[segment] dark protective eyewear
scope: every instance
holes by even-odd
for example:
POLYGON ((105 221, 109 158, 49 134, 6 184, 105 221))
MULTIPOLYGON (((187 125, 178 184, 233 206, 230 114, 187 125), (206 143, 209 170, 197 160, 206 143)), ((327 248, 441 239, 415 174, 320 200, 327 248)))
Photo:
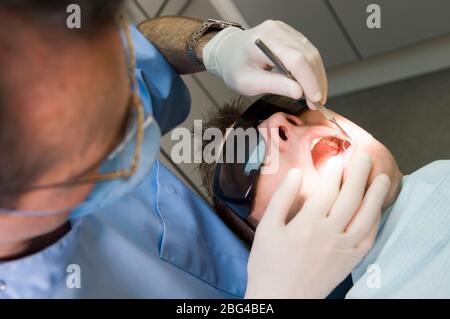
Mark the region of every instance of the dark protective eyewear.
MULTIPOLYGON (((250 215, 252 202, 254 195, 255 187, 265 155, 266 143, 262 135, 258 133, 256 142, 252 142, 244 136, 233 134, 226 135, 216 165, 213 183, 213 192, 217 200, 221 201, 225 205, 241 218, 245 220, 250 215), (226 156, 231 151, 233 154, 226 156), (263 151, 262 156, 255 156, 255 154, 261 155, 263 151), (237 156, 241 157, 239 160, 237 156)), ((290 98, 274 95, 265 95, 250 105, 236 122, 231 130, 226 132, 245 131, 250 128, 258 132, 258 125, 274 114, 280 112, 298 116, 308 108, 305 99, 295 100, 290 98)))

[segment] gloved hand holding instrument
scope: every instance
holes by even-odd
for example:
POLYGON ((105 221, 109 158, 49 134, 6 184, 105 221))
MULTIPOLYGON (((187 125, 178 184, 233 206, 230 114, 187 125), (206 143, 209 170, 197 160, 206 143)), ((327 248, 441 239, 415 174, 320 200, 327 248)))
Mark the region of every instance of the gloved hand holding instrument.
POLYGON ((326 103, 328 90, 325 69, 319 52, 308 40, 305 36, 284 22, 268 20, 255 27, 247 30, 242 30, 236 27, 230 27, 221 31, 208 42, 203 49, 203 63, 208 71, 222 78, 227 86, 241 94, 252 96, 264 93, 269 93, 286 96, 296 99, 306 96, 310 108, 315 109, 314 103, 320 102, 322 105, 326 103), (291 79, 282 74, 269 71, 276 66, 260 50, 255 44, 256 39, 262 39, 280 59, 293 75, 296 80, 291 79))
POLYGON ((208 71, 221 77, 228 86, 239 93, 252 96, 262 93, 269 93, 288 96, 296 100, 305 95, 308 106, 313 110, 318 110, 351 140, 349 135, 339 124, 331 113, 324 107, 327 97, 328 84, 325 69, 319 52, 308 40, 304 35, 283 22, 269 20, 253 28, 245 31, 235 27, 228 28, 220 32, 210 40, 203 50, 203 62, 208 71), (278 69, 281 73, 268 72, 274 68, 278 69), (260 39, 264 37, 264 42, 260 39))

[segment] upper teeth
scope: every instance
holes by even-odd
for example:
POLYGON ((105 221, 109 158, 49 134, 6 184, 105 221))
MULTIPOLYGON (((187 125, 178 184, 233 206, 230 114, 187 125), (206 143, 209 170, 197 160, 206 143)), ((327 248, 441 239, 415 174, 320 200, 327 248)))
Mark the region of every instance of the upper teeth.
POLYGON ((313 140, 311 146, 311 150, 310 148, 311 152, 314 147, 322 138, 316 138, 314 139, 313 140))
POLYGON ((325 143, 327 143, 329 146, 337 148, 339 147, 339 142, 337 138, 333 137, 319 137, 321 138, 316 138, 312 140, 311 149, 312 150, 316 144, 320 142, 323 139, 325 143))

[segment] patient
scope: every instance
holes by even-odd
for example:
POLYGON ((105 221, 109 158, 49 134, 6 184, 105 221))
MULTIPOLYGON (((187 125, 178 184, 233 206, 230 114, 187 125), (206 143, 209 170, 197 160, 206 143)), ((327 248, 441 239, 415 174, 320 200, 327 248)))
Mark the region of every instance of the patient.
MULTIPOLYGON (((271 158, 271 152, 279 151, 279 169, 270 174, 259 174, 253 194, 250 213, 246 220, 251 226, 256 227, 264 212, 273 194, 291 168, 296 167, 301 169, 303 177, 302 187, 291 215, 296 213, 316 186, 321 168, 330 157, 337 154, 344 159, 344 178, 355 154, 361 152, 369 153, 374 163, 369 179, 369 183, 380 173, 387 173, 391 179, 391 187, 384 204, 384 212, 378 236, 374 246, 362 262, 352 273, 354 285, 346 297, 361 298, 450 297, 450 275, 446 273, 450 266, 450 161, 434 162, 409 176, 403 177, 392 155, 388 149, 362 128, 338 114, 334 114, 337 120, 351 136, 351 146, 344 140, 334 126, 319 113, 308 109, 296 116, 278 111, 257 125, 261 128, 278 128, 278 146, 274 147, 271 134, 263 134, 266 142, 265 158, 271 158)), ((211 112, 204 128, 215 127, 224 132, 237 121, 245 110, 246 106, 242 98, 211 112)), ((213 183, 216 164, 210 164, 203 162, 200 167, 204 185, 213 199, 216 210, 239 233, 243 233, 231 208, 219 200, 213 193, 213 183)))

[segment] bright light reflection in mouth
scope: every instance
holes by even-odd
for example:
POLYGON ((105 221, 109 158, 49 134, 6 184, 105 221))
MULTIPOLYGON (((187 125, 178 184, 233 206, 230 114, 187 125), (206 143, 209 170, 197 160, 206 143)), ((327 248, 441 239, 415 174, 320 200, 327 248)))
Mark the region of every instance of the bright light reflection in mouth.
POLYGON ((311 154, 314 166, 318 169, 320 167, 331 157, 336 155, 343 154, 351 144, 348 140, 345 140, 338 137, 332 136, 326 136, 313 139, 311 145, 311 154))

